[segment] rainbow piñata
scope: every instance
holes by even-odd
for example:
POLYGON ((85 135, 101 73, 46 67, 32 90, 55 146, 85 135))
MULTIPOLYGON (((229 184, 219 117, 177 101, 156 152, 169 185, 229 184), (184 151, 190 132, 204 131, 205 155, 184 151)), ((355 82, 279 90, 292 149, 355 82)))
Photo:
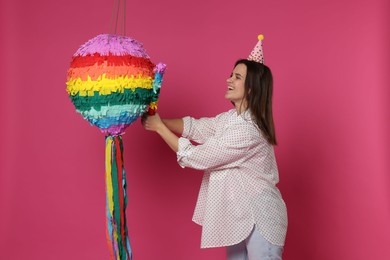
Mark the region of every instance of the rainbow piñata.
POLYGON ((150 107, 152 109, 156 108, 161 85, 162 76, 165 69, 165 64, 153 64, 144 49, 141 43, 129 37, 105 34, 101 34, 90 40, 80 47, 74 55, 70 67, 66 84, 68 93, 77 111, 93 125, 99 127, 103 133, 110 135, 119 135, 150 107))
POLYGON ((99 127, 106 136, 106 215, 107 219, 106 232, 111 260, 132 260, 132 255, 126 222, 126 207, 127 203, 126 188, 126 176, 123 161, 123 146, 122 135, 124 130, 140 116, 149 109, 150 114, 156 109, 163 75, 165 68, 165 64, 153 64, 140 43, 133 39, 125 36, 102 34, 88 41, 77 50, 72 59, 66 84, 68 93, 77 111, 93 125, 99 127))

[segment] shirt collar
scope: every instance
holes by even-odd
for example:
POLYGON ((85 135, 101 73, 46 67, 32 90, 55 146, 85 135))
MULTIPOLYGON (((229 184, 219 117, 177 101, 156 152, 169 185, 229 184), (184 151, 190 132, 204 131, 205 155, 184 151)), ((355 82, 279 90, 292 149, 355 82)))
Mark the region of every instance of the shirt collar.
POLYGON ((233 115, 237 118, 241 118, 245 120, 245 121, 249 121, 252 120, 252 114, 249 109, 245 111, 240 113, 239 115, 236 110, 237 109, 232 109, 233 111, 233 115))

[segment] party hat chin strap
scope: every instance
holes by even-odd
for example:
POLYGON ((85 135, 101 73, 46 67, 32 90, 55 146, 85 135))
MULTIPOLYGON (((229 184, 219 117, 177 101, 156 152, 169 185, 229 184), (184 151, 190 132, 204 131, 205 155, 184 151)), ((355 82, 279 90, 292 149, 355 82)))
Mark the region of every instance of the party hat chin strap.
POLYGON ((126 177, 123 162, 123 145, 121 136, 106 136, 106 170, 107 214, 107 240, 112 260, 132 260, 132 254, 129 241, 126 223, 126 217, 125 212, 127 204, 126 187, 126 177))

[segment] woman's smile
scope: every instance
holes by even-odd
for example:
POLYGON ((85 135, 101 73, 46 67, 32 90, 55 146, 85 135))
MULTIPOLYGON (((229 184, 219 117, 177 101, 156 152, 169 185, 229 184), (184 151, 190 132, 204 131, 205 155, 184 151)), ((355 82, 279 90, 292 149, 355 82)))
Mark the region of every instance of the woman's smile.
POLYGON ((238 64, 234 69, 231 75, 227 80, 227 92, 226 90, 225 98, 232 102, 235 106, 238 112, 241 112, 242 109, 246 110, 245 91, 245 82, 247 71, 246 65, 244 64, 238 64))

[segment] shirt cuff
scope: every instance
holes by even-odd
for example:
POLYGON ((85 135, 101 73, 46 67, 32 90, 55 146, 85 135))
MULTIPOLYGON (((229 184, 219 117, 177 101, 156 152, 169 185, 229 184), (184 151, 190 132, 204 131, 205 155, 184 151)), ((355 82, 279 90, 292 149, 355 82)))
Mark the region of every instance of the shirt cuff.
POLYGON ((192 144, 188 139, 181 137, 180 139, 179 137, 177 156, 177 161, 179 165, 183 168, 185 168, 185 164, 183 161, 184 158, 188 156, 192 153, 192 144))
POLYGON ((188 138, 191 128, 192 124, 191 118, 188 116, 183 118, 183 131, 182 135, 183 137, 188 138))

